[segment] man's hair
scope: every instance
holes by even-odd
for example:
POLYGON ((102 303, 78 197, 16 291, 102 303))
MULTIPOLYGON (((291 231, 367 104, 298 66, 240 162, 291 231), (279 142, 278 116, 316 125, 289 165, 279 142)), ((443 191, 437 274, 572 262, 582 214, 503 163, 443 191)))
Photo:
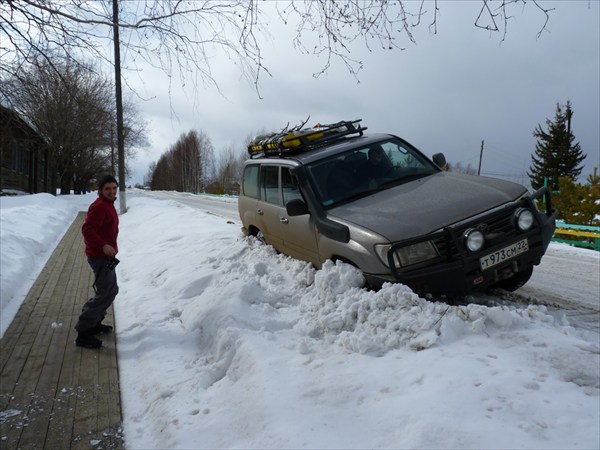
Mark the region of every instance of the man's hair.
POLYGON ((101 178, 99 183, 98 185, 98 189, 100 192, 103 188, 105 184, 110 183, 116 183, 118 188, 119 185, 116 179, 111 175, 106 175, 101 178))
POLYGON ((381 145, 377 145, 372 147, 371 147, 369 151, 369 155, 377 154, 382 155, 385 153, 383 148, 381 145))

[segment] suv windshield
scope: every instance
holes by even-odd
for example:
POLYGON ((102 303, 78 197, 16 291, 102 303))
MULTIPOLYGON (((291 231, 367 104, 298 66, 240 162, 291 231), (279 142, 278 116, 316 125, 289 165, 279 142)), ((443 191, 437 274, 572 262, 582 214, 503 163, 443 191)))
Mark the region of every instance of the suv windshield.
POLYGON ((325 208, 341 203, 424 176, 437 172, 439 169, 419 153, 398 139, 391 138, 362 147, 358 147, 325 159, 306 164, 307 174, 316 194, 325 208))

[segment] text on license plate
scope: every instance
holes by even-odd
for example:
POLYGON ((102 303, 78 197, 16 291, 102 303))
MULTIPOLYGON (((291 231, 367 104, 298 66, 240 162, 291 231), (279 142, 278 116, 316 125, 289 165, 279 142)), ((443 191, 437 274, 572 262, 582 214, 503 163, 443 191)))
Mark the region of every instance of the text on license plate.
POLYGON ((501 263, 518 255, 529 251, 527 239, 524 239, 511 245, 496 251, 481 258, 480 257, 480 262, 481 270, 485 270, 495 266, 501 263))

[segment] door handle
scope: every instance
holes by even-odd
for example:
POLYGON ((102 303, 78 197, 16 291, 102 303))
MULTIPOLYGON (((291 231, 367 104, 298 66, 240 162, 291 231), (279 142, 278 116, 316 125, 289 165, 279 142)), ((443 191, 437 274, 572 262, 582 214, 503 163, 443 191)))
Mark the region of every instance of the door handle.
POLYGON ((257 209, 256 211, 258 215, 262 215, 264 214, 262 209, 257 209))
POLYGON ((289 223, 289 220, 285 217, 280 217, 280 222, 285 224, 289 223))

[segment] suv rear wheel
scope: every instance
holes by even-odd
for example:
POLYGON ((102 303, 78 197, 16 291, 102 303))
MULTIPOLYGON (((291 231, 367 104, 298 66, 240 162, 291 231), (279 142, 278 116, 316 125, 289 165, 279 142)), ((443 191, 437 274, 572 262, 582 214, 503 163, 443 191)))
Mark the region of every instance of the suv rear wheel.
POLYGON ((251 226, 249 231, 250 236, 254 237, 259 241, 264 244, 266 244, 266 241, 263 232, 259 229, 255 227, 251 226))
POLYGON ((262 231, 258 230, 257 231, 255 235, 256 239, 260 241, 261 243, 266 244, 266 240, 262 231))

